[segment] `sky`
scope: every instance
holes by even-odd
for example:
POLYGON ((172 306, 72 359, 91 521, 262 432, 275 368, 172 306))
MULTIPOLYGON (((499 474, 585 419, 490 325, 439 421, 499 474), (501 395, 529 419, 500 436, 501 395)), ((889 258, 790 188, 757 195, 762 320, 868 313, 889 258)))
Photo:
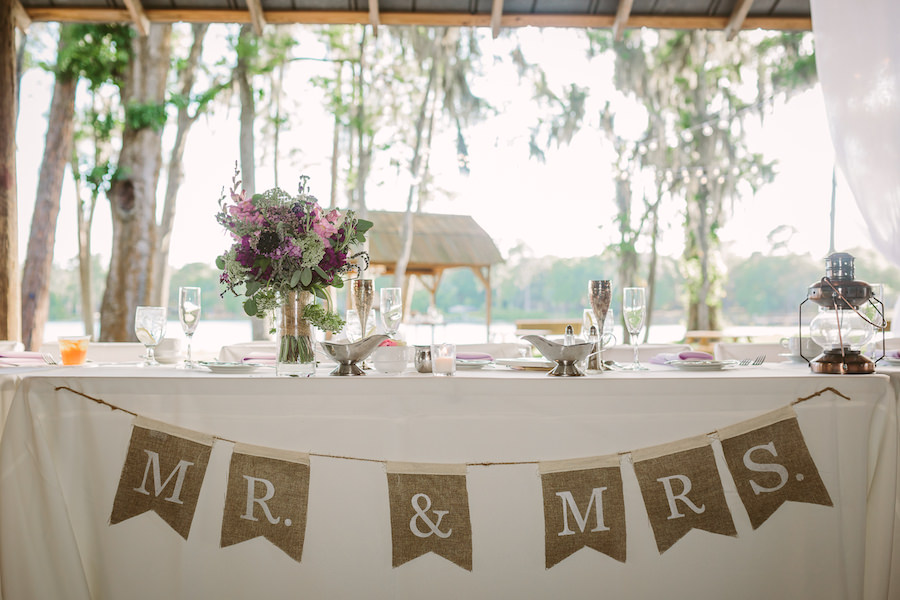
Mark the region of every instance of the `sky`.
MULTIPOLYGON (((528 128, 536 115, 528 87, 523 87, 511 71, 498 69, 479 83, 476 92, 488 95, 503 111, 469 131, 470 175, 462 176, 456 167, 455 144, 438 138, 434 145, 432 168, 445 193, 426 207, 427 212, 469 214, 491 235, 505 257, 514 246, 525 243, 533 256, 581 257, 599 254, 613 239, 613 185, 609 165, 611 154, 598 133, 581 131, 570 145, 549 150, 544 164, 527 158, 528 128)), ((768 249, 767 234, 780 225, 789 224, 797 230, 787 246, 793 252, 821 257, 827 255, 833 155, 821 93, 818 86, 784 104, 780 102, 752 138, 753 146, 778 163, 776 181, 736 203, 721 237, 728 252, 743 256, 768 249)), ((180 191, 170 261, 175 268, 194 262, 214 263, 215 257, 227 248, 228 240, 214 219, 222 189, 229 186, 238 152, 238 116, 236 108, 219 106, 213 115, 201 118, 190 133, 185 160, 185 179, 180 191)), ((331 119, 318 104, 307 81, 324 67, 308 61, 293 65, 288 90, 289 129, 283 142, 294 151, 279 162, 280 186, 293 192, 300 174, 310 175, 311 192, 327 205, 330 186, 331 119)), ((24 74, 17 134, 17 164, 19 256, 24 261, 44 140, 52 78, 35 68, 24 74)), ((540 60, 553 81, 564 82, 576 75, 602 91, 592 102, 620 101, 611 85, 612 66, 599 60, 586 64, 581 47, 571 42, 571 30, 522 30, 518 33, 531 60, 540 60)), ((404 210, 409 177, 384 165, 366 187, 369 209, 404 210)), ((838 178, 836 248, 871 247, 866 230, 849 190, 838 178)), ((65 266, 77 255, 74 188, 67 173, 57 231, 54 262, 65 266)), ((101 198, 94 220, 92 250, 108 260, 111 241, 111 219, 106 201, 101 198)), ((681 218, 673 211, 664 214, 661 253, 677 257, 682 250, 681 218)), ((273 186, 271 151, 257 149, 257 189, 273 186)), ((508 40, 488 42, 498 54, 506 51, 508 40)), ((222 52, 220 39, 206 48, 207 57, 222 52)), ((304 46, 315 54, 315 44, 304 46)))

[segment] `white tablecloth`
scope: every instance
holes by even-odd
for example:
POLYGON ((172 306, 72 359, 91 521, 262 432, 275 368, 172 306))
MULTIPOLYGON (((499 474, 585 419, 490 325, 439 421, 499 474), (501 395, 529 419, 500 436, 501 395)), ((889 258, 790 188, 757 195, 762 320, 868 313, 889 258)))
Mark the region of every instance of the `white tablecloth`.
POLYGON ((642 374, 616 372, 588 378, 551 378, 539 373, 477 371, 446 378, 418 375, 299 379, 124 368, 75 368, 27 376, 19 387, 0 448, 0 581, 4 600, 108 598, 373 598, 797 598, 897 598, 897 588, 890 589, 898 440, 895 397, 887 376, 825 376, 781 365, 689 374, 664 367, 642 374), (726 496, 739 535, 735 538, 693 530, 661 556, 657 550, 633 471, 623 462, 628 538, 628 561, 623 564, 587 548, 545 570, 541 487, 536 465, 469 466, 467 480, 473 537, 473 569, 470 573, 431 553, 392 569, 387 483, 383 464, 312 456, 304 559, 298 564, 262 538, 222 549, 218 547, 231 443, 215 442, 191 532, 186 542, 152 512, 109 526, 110 512, 130 437, 132 417, 58 388, 63 385, 154 419, 233 440, 274 448, 369 459, 458 463, 549 460, 610 454, 673 441, 739 422, 831 386, 853 399, 849 402, 828 392, 795 407, 804 436, 835 507, 788 502, 757 530, 753 530, 723 464, 719 464, 726 496))

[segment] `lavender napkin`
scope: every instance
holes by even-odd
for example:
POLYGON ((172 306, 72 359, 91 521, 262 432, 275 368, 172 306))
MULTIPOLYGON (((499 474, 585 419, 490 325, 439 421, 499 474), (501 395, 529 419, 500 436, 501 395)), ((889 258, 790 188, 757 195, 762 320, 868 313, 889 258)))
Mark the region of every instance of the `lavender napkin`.
POLYGON ((661 353, 649 359, 649 362, 655 364, 665 364, 670 361, 681 360, 714 360, 714 356, 708 353, 699 351, 685 351, 678 353, 661 353))
POLYGON ((243 357, 242 362, 248 363, 265 364, 274 364, 276 360, 275 354, 269 353, 254 353, 252 352, 243 357))
POLYGON ((494 360, 490 354, 482 353, 471 352, 469 353, 459 353, 455 356, 459 360, 494 360))
POLYGON ((20 351, 0 351, 0 365, 11 366, 27 366, 44 365, 46 364, 40 352, 20 351))

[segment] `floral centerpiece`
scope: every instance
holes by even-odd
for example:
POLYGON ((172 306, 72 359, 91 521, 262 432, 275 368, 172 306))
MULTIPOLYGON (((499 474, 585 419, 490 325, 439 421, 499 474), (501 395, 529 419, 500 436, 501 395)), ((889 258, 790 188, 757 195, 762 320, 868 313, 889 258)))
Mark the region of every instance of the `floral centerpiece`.
POLYGON ((231 235, 233 243, 215 262, 222 271, 220 279, 228 291, 246 296, 243 306, 248 315, 262 317, 274 311, 281 317, 277 326, 278 338, 277 365, 300 362, 308 372, 310 363, 314 366, 314 342, 309 331, 309 324, 332 332, 340 331, 345 322, 333 310, 327 288, 342 288, 345 277, 358 273, 368 265, 368 255, 359 249, 373 223, 356 217, 355 211, 323 210, 308 190, 306 176, 301 176, 297 196, 292 196, 278 187, 250 197, 241 187, 236 170, 230 195, 230 203, 223 193, 217 220, 231 235), (315 297, 324 300, 324 306, 316 302, 315 297))

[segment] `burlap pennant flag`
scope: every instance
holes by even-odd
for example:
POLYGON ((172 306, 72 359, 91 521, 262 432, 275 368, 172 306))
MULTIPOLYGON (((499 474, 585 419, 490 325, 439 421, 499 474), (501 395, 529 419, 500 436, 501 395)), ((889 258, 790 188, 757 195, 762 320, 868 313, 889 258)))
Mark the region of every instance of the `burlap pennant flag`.
POLYGON ((706 436, 698 436, 669 444, 638 450, 632 453, 635 471, 660 554, 664 552, 693 528, 730 536, 737 534, 725 497, 712 448, 706 436))
POLYGON ((237 443, 234 447, 229 470, 220 546, 225 547, 261 536, 267 539, 296 561, 301 561, 306 525, 310 468, 308 454, 292 452, 237 443))
POLYGON ((466 481, 466 465, 403 463, 388 462, 387 473, 391 523, 393 566, 397 567, 428 552, 433 552, 467 570, 472 570, 472 537, 466 481))
POLYGON ((752 527, 756 529, 763 523, 786 501, 803 502, 828 506, 833 504, 806 445, 793 408, 788 406, 753 419, 718 430, 725 458, 740 497, 748 513, 752 527))
POLYGON ((184 538, 188 537, 208 462, 214 438, 208 435, 138 416, 134 419, 131 439, 119 483, 109 524, 115 524, 148 511, 154 511, 184 538))
POLYGON ((603 457, 541 462, 539 468, 542 484, 545 527, 545 567, 549 569, 583 547, 589 547, 625 563, 626 552, 625 507, 619 456, 612 455, 603 457))

